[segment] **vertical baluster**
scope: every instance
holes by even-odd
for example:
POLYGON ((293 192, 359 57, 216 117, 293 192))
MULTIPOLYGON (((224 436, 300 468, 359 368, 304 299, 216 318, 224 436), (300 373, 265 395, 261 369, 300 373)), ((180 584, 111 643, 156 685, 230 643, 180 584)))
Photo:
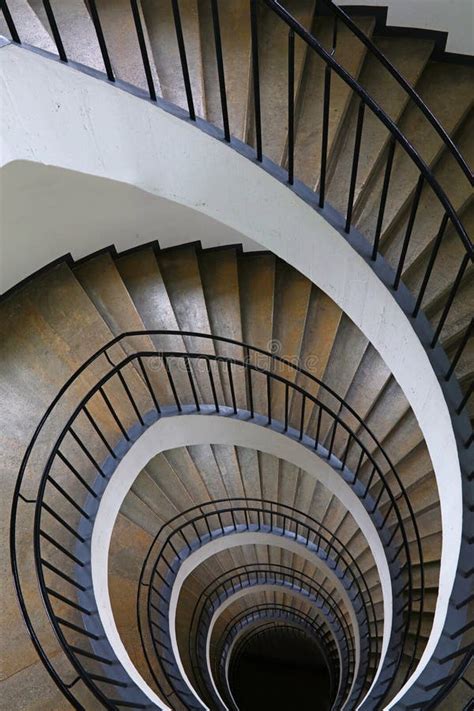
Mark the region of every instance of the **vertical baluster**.
POLYGON ((294 82, 295 44, 294 30, 290 29, 288 36, 288 182, 291 186, 294 182, 294 82))
POLYGON ((96 5, 96 0, 89 0, 88 3, 92 21, 94 25, 99 45, 108 79, 114 83, 115 79, 111 63, 104 35, 99 16, 96 5))
POLYGON ((258 161, 262 161, 263 156, 262 149, 261 107, 260 100, 260 82, 259 67, 258 44, 258 13, 257 0, 250 0, 251 20, 251 34, 252 56, 252 74, 253 86, 254 112, 256 143, 256 153, 258 161))
POLYGON ((98 389, 106 405, 122 434, 127 441, 130 441, 130 438, 119 418, 107 395, 104 390, 102 386, 98 389))
POLYGON ((209 378, 213 397, 216 412, 219 412, 220 410, 218 402, 215 384, 211 366, 210 362, 207 357, 205 360, 209 378))
POLYGON ((51 8, 50 0, 43 0, 43 4, 47 17, 51 30, 58 52, 61 61, 68 62, 67 57, 62 40, 52 7, 51 8))
POLYGON ((227 99, 223 58, 222 45, 220 26, 218 4, 217 0, 211 0, 211 5, 215 46, 217 67, 218 72, 221 106, 225 140, 229 142, 231 141, 228 113, 227 99))
POLYGON ((472 382, 471 382, 465 394, 456 409, 456 413, 459 415, 467 404, 474 391, 474 381, 472 382))
POLYGON ((250 412, 252 419, 254 416, 253 392, 252 379, 252 373, 250 365, 250 358, 249 349, 246 345, 245 349, 246 375, 248 389, 249 399, 250 412))
POLYGON ((117 373, 123 388, 127 396, 138 419, 141 425, 144 426, 144 421, 135 400, 125 379, 121 369, 117 371, 117 373))
POLYGON ((316 449, 319 443, 321 426, 322 418, 322 408, 320 405, 318 415, 316 432, 315 437, 315 447, 316 449))
POLYGON ((349 433, 347 442, 342 459, 341 464, 341 470, 344 470, 346 463, 352 439, 352 433, 349 433))
POLYGON ((2 5, 2 9, 8 29, 10 33, 13 42, 18 43, 16 44, 21 44, 21 41, 10 11, 8 7, 7 0, 3 0, 2 5))
POLYGON ((153 79, 150 62, 147 49, 142 22, 140 14, 140 9, 138 4, 138 0, 131 0, 131 7, 137 35, 140 50, 145 74, 148 86, 150 99, 156 102, 156 92, 153 79))
MULTIPOLYGON (((333 448, 338 424, 338 419, 339 418, 335 417, 330 439, 330 443, 327 455, 327 459, 330 459, 332 455, 333 448)), ((339 409, 339 413, 340 412, 342 408, 342 404, 339 409)))
POLYGON ((171 0, 176 35, 182 70, 184 84, 188 107, 189 118, 195 122, 196 118, 191 84, 183 33, 178 0, 171 0))
POLYGON ((185 363, 185 367, 187 372, 196 408, 199 413, 200 410, 200 406, 195 385, 190 366, 189 359, 186 355, 184 358, 185 363))
POLYGON ((411 237, 418 208, 422 190, 424 183, 424 176, 420 174, 417 184, 414 197, 411 208, 406 231, 401 251, 395 279, 392 287, 396 290, 398 289, 411 237))
POLYGON ((420 309, 423 299, 433 268, 445 231, 447 225, 448 217, 447 213, 445 213, 442 220, 430 257, 427 267, 412 315, 415 319, 420 309))
POLYGON ((466 269, 471 259, 470 255, 467 252, 464 256, 449 295, 438 324, 433 338, 429 347, 434 348, 439 339, 440 335, 450 311, 453 302, 460 285, 466 269))
POLYGON ((138 361, 140 366, 141 371, 153 401, 156 410, 158 414, 161 414, 161 410, 153 388, 152 387, 141 357, 138 357, 138 361))
POLYGON ((334 14, 333 27, 332 48, 332 55, 334 55, 336 50, 337 45, 338 31, 338 16, 334 14))
POLYGON ((474 317, 470 323, 466 330, 464 335, 452 360, 449 368, 445 376, 445 382, 449 381, 452 376, 457 365, 472 334, 474 326, 474 317))
POLYGON ((285 385, 285 403, 284 424, 284 429, 285 433, 288 429, 289 411, 289 385, 287 382, 285 385))
POLYGON ((304 428, 305 410, 306 402, 306 397, 303 393, 302 398, 302 402, 300 420, 300 425, 299 438, 300 442, 303 438, 304 428))
POLYGON ((361 99, 359 107, 356 132, 353 158, 347 211, 345 229, 346 233, 349 233, 351 228, 352 215, 357 176, 362 134, 365 106, 365 104, 361 99))
POLYGON ((372 253, 371 257, 372 261, 375 261, 377 257, 379 244, 383 225, 383 221, 388 193, 396 143, 395 139, 392 137, 390 144, 386 166, 383 184, 380 204, 372 253))
POLYGON ((268 372, 266 376, 267 396, 267 412, 268 424, 270 425, 272 421, 271 397, 271 380, 270 375, 268 372))
POLYGON ((163 354, 163 364, 165 368, 174 399, 178 410, 180 412, 182 411, 182 407, 179 399, 177 393, 175 384, 169 367, 167 358, 163 354))
POLYGON ((84 413, 92 427, 108 451, 112 458, 117 459, 117 457, 114 451, 108 442, 104 435, 95 421, 88 408, 87 405, 84 405, 83 410, 84 413))
POLYGON ((323 209, 325 202, 326 180, 329 125, 330 92, 331 90, 331 68, 326 65, 325 72, 323 107, 323 121, 321 147, 321 162, 319 188, 319 207, 323 209))
POLYGON ((235 415, 237 412, 237 408, 235 392, 232 369, 230 360, 227 363, 227 369, 229 382, 231 393, 232 405, 234 413, 235 415))

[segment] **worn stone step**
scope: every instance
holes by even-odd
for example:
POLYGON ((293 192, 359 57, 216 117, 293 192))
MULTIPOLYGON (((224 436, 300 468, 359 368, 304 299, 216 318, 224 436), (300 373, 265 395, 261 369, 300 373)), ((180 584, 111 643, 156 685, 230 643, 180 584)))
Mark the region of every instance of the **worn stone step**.
MULTIPOLYGON (((297 109, 297 117, 295 147, 295 176, 314 189, 319 185, 321 162, 321 143, 323 123, 325 74, 326 64, 315 51, 308 50, 306 56, 297 109)), ((328 155, 331 155, 332 149, 338 138, 351 98, 351 89, 333 72, 331 80, 328 133, 328 155)), ((338 36, 335 55, 336 60, 354 77, 358 77, 366 52, 365 46, 354 38, 348 28, 341 24, 338 29, 338 36)), ((316 16, 312 30, 313 35, 328 51, 332 50, 333 21, 330 17, 316 16)), ((372 18, 357 17, 355 21, 365 34, 371 36, 374 24, 372 18)))
MULTIPOLYGON (((22 43, 26 43, 53 53, 57 54, 56 46, 48 32, 30 3, 26 0, 14 0, 9 2, 8 6, 14 23, 22 43)), ((10 39, 11 37, 7 24, 2 14, 0 21, 0 34, 10 39)))
MULTIPOLYGON (((96 4, 100 18, 104 35, 115 76, 120 79, 147 91, 148 87, 130 2, 126 0, 98 0, 96 4)), ((161 90, 146 25, 140 3, 138 3, 149 61, 156 94, 161 96, 161 90)))
MULTIPOLYGON (((258 19, 260 82, 260 98, 262 122, 262 133, 263 153, 279 165, 283 161, 288 129, 288 27, 277 15, 260 5, 258 19)), ((316 3, 312 0, 290 0, 285 7, 308 31, 311 27, 316 3)), ((297 97, 303 72, 304 63, 308 46, 296 37, 295 42, 295 96, 297 97)), ((249 98, 247 142, 255 146, 255 130, 252 93, 249 98)))
MULTIPOLYGON (((55 18, 68 59, 72 60, 101 71, 105 71, 104 65, 95 29, 85 0, 64 0, 59 3, 54 3, 53 9, 55 18)), ((29 3, 42 22, 47 31, 52 35, 47 17, 41 0, 29 0, 29 3)))
MULTIPOLYGON (((142 7, 155 64, 160 83, 163 98, 187 110, 188 106, 178 46, 171 2, 167 0, 142 0, 142 7)), ((182 0, 179 4, 183 36, 193 97, 194 107, 197 115, 204 118, 206 114, 202 67, 202 54, 199 21, 198 0, 182 0)))
MULTIPOLYGON (((251 51, 250 18, 249 3, 245 0, 236 0, 229 4, 226 0, 219 0, 218 5, 228 113, 231 134, 243 141, 245 130, 250 87, 251 51)), ((203 78, 206 101, 206 119, 214 124, 223 127, 221 101, 211 8, 211 4, 206 0, 198 0, 203 71, 203 78)))
MULTIPOLYGON (((345 215, 347 207, 359 102, 357 97, 352 96, 350 104, 330 158, 328 177, 327 200, 337 209, 345 215)), ((382 69, 378 60, 368 52, 358 78, 359 82, 369 94, 386 112, 394 121, 398 121, 407 103, 407 94, 383 67, 382 69)), ((425 67, 433 48, 431 41, 408 38, 382 37, 371 38, 389 60, 396 66, 410 83, 415 84, 425 67)), ((355 194, 357 198, 379 160, 390 136, 384 126, 368 109, 365 113, 360 156, 358 167, 358 177, 355 194)))

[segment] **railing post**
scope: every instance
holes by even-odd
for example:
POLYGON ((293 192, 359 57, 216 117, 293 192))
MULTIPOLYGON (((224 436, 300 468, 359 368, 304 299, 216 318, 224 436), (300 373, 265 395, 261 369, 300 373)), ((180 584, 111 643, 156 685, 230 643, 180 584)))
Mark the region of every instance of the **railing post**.
POLYGON ((256 156, 258 161, 261 162, 263 158, 262 147, 261 107, 260 100, 260 84, 258 44, 258 11, 257 0, 250 0, 251 22, 252 67, 253 92, 256 148, 256 156))
POLYGON ((294 31, 290 28, 288 35, 288 183, 293 186, 294 180, 294 140, 295 134, 294 117, 295 113, 294 108, 294 99, 295 83, 294 79, 295 59, 295 40, 294 31))

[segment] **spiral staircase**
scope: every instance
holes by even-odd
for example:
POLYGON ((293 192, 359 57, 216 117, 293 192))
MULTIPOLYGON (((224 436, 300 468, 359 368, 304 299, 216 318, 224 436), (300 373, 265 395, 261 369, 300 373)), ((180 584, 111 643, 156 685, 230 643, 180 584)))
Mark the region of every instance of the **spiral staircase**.
POLYGON ((6 292, 0 303, 0 416, 3 609, 1 707, 7 709, 274 709, 473 709, 473 449, 472 230, 473 70, 469 59, 445 54, 437 33, 389 28, 383 11, 310 0, 2 0, 0 32, 4 46, 85 73, 187 123, 250 160, 335 227, 404 312, 436 376, 449 415, 460 471, 444 472, 462 487, 463 506, 454 513, 463 528, 458 550, 446 550, 450 523, 443 513, 447 496, 412 399, 363 330, 323 289, 276 253, 243 249, 238 243, 204 248, 192 234, 183 235, 182 244, 162 249, 156 241, 121 251, 109 246, 80 259, 60 257, 6 292), (446 590, 446 558, 452 557, 457 572, 446 590))

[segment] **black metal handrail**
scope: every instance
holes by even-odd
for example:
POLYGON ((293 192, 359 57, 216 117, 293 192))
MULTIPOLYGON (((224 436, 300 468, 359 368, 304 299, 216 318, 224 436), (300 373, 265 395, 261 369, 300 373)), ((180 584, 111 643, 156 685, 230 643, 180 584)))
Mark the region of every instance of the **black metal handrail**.
MULTIPOLYGON (((53 559, 49 560, 44 548, 47 543, 80 567, 81 559, 75 549, 65 549, 43 524, 46 515, 70 535, 75 547, 78 540, 75 515, 84 518, 86 510, 77 496, 66 490, 62 477, 58 479, 54 469, 59 464, 82 490, 82 496, 94 498, 94 489, 80 471, 93 470, 94 476, 105 482, 107 478, 104 457, 110 460, 108 466, 115 466, 120 455, 114 449, 118 442, 131 443, 131 436, 121 418, 127 419, 122 407, 128 406, 128 420, 140 429, 146 425, 147 412, 153 411, 155 417, 163 415, 153 385, 153 369, 147 369, 146 364, 161 362, 161 376, 169 382, 173 412, 200 412, 201 408, 196 387, 202 377, 211 384, 214 412, 228 414, 248 407, 258 389, 257 376, 266 383, 282 384, 287 394, 296 393, 301 399, 301 412, 310 403, 331 418, 333 435, 339 427, 348 437, 342 460, 335 460, 332 451, 336 437, 331 435, 328 449, 321 450, 317 435, 310 440, 312 448, 332 462, 339 462, 338 467, 342 474, 347 471, 346 462, 350 456, 348 444, 363 456, 357 456, 358 467, 349 482, 374 516, 382 495, 373 503, 369 490, 374 478, 378 478, 390 504, 383 521, 377 519, 380 530, 390 532, 390 542, 402 539, 392 560, 404 563, 403 575, 409 574, 403 590, 408 599, 406 606, 407 628, 414 611, 410 554, 404 518, 399 509, 398 492, 394 495, 371 451, 343 419, 341 406, 335 412, 325 403, 277 373, 251 363, 250 353, 263 354, 272 368, 278 371, 278 364, 293 368, 295 372, 306 372, 281 358, 238 342, 204 335, 204 341, 220 341, 239 348, 245 355, 245 361, 206 353, 142 351, 123 357, 123 339, 127 336, 190 336, 200 338, 201 334, 190 332, 149 331, 118 336, 89 358, 63 386, 41 420, 25 453, 16 484, 12 505, 10 538, 13 578, 21 609, 31 637, 41 659, 57 685, 74 704, 74 697, 67 683, 55 669, 43 648, 29 613, 22 587, 17 548, 18 508, 21 502, 27 506, 35 503, 34 540, 35 558, 38 569, 39 591, 57 638, 79 678, 87 673, 75 650, 70 648, 61 626, 69 626, 57 618, 50 596, 55 594, 53 588, 45 583, 45 573, 61 578, 60 569, 53 559), (138 374, 147 397, 146 412, 141 411, 129 376, 138 374), (176 391, 177 378, 184 374, 191 384, 184 396, 192 404, 184 406, 176 391), (230 405, 223 398, 219 404, 216 385, 217 379, 225 374, 230 405), (234 386, 237 376, 234 369, 239 369, 245 376, 247 391, 237 399, 234 386), (40 463, 43 456, 40 436, 44 431, 48 437, 47 460, 43 467, 40 463), (68 511, 62 512, 48 504, 49 495, 59 497, 68 511), (71 400, 81 400, 68 418, 60 410, 71 400), (55 421, 54 414, 59 417, 60 434, 52 442, 50 427, 55 421), (107 391, 110 385, 120 390, 119 408, 107 391), (363 469, 368 461, 373 468, 369 480, 364 480, 363 469), (105 427, 97 418, 103 410, 111 422, 105 427), (75 466, 68 453, 69 447, 80 460, 75 466), (205 365, 203 376, 194 369, 198 362, 205 365), (114 365, 111 355, 113 351, 122 359, 114 365), (96 381, 92 388, 83 384, 91 378, 96 381), (99 456, 92 450, 100 445, 103 453, 99 456), (88 390, 81 399, 81 384, 88 390), (112 432, 112 441, 108 441, 107 426, 112 432), (28 477, 32 467, 33 481, 28 477)), ((266 423, 272 422, 271 403, 269 399, 265 407, 266 423)), ((291 436, 291 419, 280 414, 287 422, 280 427, 291 436)), ((300 426, 293 436, 302 441, 309 439, 300 426)), ((251 422, 260 416, 253 408, 247 415, 251 422)), ((96 690, 96 681, 89 678, 87 684, 93 694, 96 690)), ((290 399, 286 397, 284 411, 288 411, 290 399)), ((271 398, 271 388, 266 387, 262 389, 271 398)), ((315 383, 324 390, 323 384, 313 378, 315 383)), ((57 598, 64 602, 65 596, 57 598)))
MULTIPOLYGON (((229 586, 234 590, 237 580, 239 585, 242 585, 242 580, 247 580, 249 585, 252 583, 253 579, 260 580, 261 576, 268 578, 279 576, 284 579, 288 578, 292 584, 297 582, 301 585, 305 584, 316 596, 320 595, 327 607, 335 617, 338 617, 337 604, 332 594, 325 590, 321 585, 316 583, 311 577, 302 572, 297 572, 287 566, 280 564, 272 564, 255 563, 238 566, 230 569, 220 576, 216 577, 201 593, 194 607, 190 627, 190 633, 188 643, 188 658, 194 661, 194 667, 199 657, 196 646, 199 633, 198 630, 203 628, 202 619, 203 615, 208 616, 209 610, 214 604, 214 599, 220 595, 221 588, 225 589, 229 586)), ((345 618, 341 616, 339 620, 349 651, 349 655, 353 656, 352 638, 349 632, 345 618)))
POLYGON ((334 597, 307 575, 280 564, 263 564, 255 563, 231 569, 211 583, 203 590, 193 610, 188 641, 188 657, 195 673, 202 694, 204 687, 200 661, 203 657, 203 637, 210 618, 222 599, 244 587, 250 587, 273 582, 285 585, 290 589, 302 591, 322 603, 322 608, 333 625, 336 620, 342 638, 339 642, 339 649, 343 662, 343 666, 341 670, 338 656, 337 663, 340 674, 346 677, 345 681, 341 679, 341 698, 345 698, 345 691, 352 680, 354 669, 354 651, 352 638, 345 617, 340 614, 334 597))
MULTIPOLYGON (((292 623, 298 625, 309 633, 310 637, 319 649, 326 663, 329 673, 331 684, 330 698, 334 699, 333 687, 334 687, 333 669, 332 665, 337 663, 333 655, 328 649, 320 626, 312 616, 299 610, 294 609, 289 605, 273 606, 269 604, 262 604, 253 606, 244 612, 236 615, 228 624, 223 634, 224 640, 221 653, 215 656, 219 661, 219 670, 215 669, 214 677, 220 677, 223 689, 227 686, 229 699, 232 708, 232 697, 230 685, 231 668, 226 678, 224 665, 228 654, 228 648, 235 637, 238 633, 254 623, 259 624, 262 620, 271 619, 273 624, 283 619, 287 624, 292 623)), ((250 635, 246 635, 239 643, 240 649, 235 650, 229 662, 233 665, 250 635)), ((338 709, 337 702, 333 702, 331 708, 338 709)))
MULTIPOLYGON (((357 600, 362 606, 355 612, 357 617, 364 611, 359 624, 368 626, 364 642, 366 649, 366 658, 361 644, 360 672, 363 680, 354 693, 360 694, 369 672, 369 658, 376 667, 379 654, 377 623, 372 593, 356 560, 339 538, 324 525, 307 514, 292 507, 278 502, 246 497, 216 500, 194 506, 165 523, 157 533, 144 560, 140 579, 139 594, 152 552, 159 545, 151 571, 146 577, 147 600, 145 609, 137 602, 138 613, 146 613, 147 629, 164 677, 183 703, 190 705, 189 690, 171 656, 167 613, 169 600, 167 596, 173 587, 173 582, 182 561, 197 548, 219 537, 252 530, 256 534, 262 531, 288 537, 304 546, 309 546, 324 565, 330 561, 329 567, 336 573, 352 600, 352 605, 357 600), (351 589, 355 586, 355 596, 351 589), (167 531, 166 538, 161 536, 167 531)), ((143 633, 144 626, 141 621, 139 628, 142 638, 142 644, 151 674, 163 693, 163 688, 147 649, 143 633)))
MULTIPOLYGON (((337 22, 343 23, 359 41, 364 44, 370 55, 376 58, 382 67, 388 71, 425 117, 430 125, 436 132, 465 175, 472 185, 474 184, 474 174, 461 152, 435 115, 412 86, 370 38, 365 34, 351 17, 344 9, 331 0, 318 0, 323 3, 334 16, 335 25, 333 45, 335 46, 337 41, 337 22)), ((281 5, 280 1, 274 4, 281 5)))

